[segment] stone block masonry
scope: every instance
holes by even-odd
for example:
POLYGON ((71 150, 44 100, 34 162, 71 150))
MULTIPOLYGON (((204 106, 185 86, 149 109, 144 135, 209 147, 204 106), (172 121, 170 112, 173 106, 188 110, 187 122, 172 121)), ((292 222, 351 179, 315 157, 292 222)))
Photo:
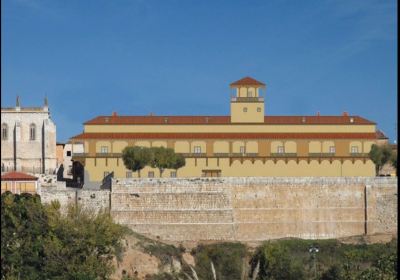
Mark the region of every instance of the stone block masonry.
POLYGON ((382 233, 397 234, 397 180, 393 178, 368 178, 354 177, 332 178, 325 177, 275 178, 245 177, 247 178, 225 178, 117 179, 113 180, 111 192, 105 191, 67 191, 49 194, 49 191, 42 192, 42 201, 48 201, 58 197, 62 205, 69 203, 78 203, 94 209, 108 208, 116 222, 126 225, 136 232, 166 240, 181 241, 220 240, 255 241, 287 237, 293 237, 313 239, 337 238, 356 235, 382 233))
POLYGON ((53 201, 59 200, 61 211, 65 213, 67 210, 69 204, 78 205, 95 212, 102 210, 109 211, 110 207, 110 191, 98 190, 99 191, 66 188, 64 184, 64 187, 41 187, 39 193, 40 194, 42 203, 50 203, 53 201))

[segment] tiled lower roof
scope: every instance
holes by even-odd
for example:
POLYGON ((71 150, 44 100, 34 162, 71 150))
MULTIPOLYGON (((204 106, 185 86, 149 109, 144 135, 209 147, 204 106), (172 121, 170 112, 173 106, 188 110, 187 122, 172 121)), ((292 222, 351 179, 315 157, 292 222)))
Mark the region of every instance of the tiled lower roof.
POLYGON ((377 139, 376 133, 83 133, 70 138, 73 139, 377 139))
POLYGON ((36 181, 38 178, 34 176, 25 173, 19 172, 9 172, 2 175, 1 176, 1 180, 4 181, 36 181))
POLYGON ((388 139, 388 138, 381 130, 377 130, 376 134, 377 132, 377 138, 380 139, 388 139))
MULTIPOLYGON (((219 124, 240 125, 240 123, 231 123, 231 119, 230 116, 116 116, 99 116, 84 123, 85 125, 134 125, 163 124, 175 125, 184 124, 190 125, 195 124, 219 124)), ((302 125, 332 125, 364 125, 375 124, 375 123, 358 116, 264 116, 264 123, 250 123, 253 125, 259 125, 263 124, 268 125, 291 125, 295 124, 302 125)))

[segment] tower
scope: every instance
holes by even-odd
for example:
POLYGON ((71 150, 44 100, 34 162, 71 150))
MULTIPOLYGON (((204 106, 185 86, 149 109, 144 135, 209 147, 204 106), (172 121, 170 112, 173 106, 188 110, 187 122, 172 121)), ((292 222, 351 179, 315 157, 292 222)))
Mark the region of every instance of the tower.
POLYGON ((260 89, 265 89, 265 84, 254 79, 250 77, 246 77, 242 79, 232 83, 230 85, 231 88, 235 89, 235 95, 231 99, 231 123, 264 123, 264 98, 260 96, 260 89))

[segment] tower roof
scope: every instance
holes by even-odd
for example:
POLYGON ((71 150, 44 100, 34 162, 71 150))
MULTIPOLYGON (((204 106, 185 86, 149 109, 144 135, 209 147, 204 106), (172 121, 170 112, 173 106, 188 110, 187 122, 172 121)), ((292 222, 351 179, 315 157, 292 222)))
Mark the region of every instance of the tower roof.
POLYGON ((245 77, 241 79, 230 84, 231 87, 248 86, 254 86, 261 87, 265 87, 265 84, 250 77, 245 77))

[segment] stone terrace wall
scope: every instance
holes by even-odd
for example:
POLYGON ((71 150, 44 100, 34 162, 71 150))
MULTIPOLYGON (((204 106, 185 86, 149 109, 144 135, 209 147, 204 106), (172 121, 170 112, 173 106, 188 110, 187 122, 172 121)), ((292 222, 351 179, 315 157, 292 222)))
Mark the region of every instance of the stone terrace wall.
POLYGON ((397 180, 393 178, 326 178, 322 177, 282 178, 241 178, 143 179, 113 180, 111 191, 79 190, 71 189, 61 185, 50 187, 42 186, 39 190, 44 204, 58 199, 64 212, 69 204, 78 204, 95 210, 108 209, 116 222, 126 225, 137 232, 166 240, 182 241, 221 240, 253 241, 287 237, 294 237, 315 239, 336 238, 356 235, 382 233, 397 234, 397 180))
POLYGON ((169 240, 232 240, 249 241, 288 237, 319 239, 378 233, 397 233, 397 180, 392 178, 307 178, 251 178, 238 178, 150 179, 113 180, 111 196, 111 213, 117 222, 127 225, 135 231, 169 240))
POLYGON ((144 180, 122 181, 118 180, 113 181, 111 198, 112 214, 117 222, 127 225, 134 231, 155 237, 172 240, 234 240, 234 229, 231 196, 222 183, 218 184, 216 180, 209 182, 204 180, 192 179, 183 180, 175 179, 162 180, 142 179, 144 180))
POLYGON ((99 191, 66 188, 64 183, 64 187, 41 187, 39 193, 42 203, 50 203, 53 201, 58 200, 60 204, 62 212, 66 212, 67 208, 69 204, 77 204, 85 208, 92 210, 96 212, 100 210, 104 210, 109 211, 110 205, 110 191, 99 191))

